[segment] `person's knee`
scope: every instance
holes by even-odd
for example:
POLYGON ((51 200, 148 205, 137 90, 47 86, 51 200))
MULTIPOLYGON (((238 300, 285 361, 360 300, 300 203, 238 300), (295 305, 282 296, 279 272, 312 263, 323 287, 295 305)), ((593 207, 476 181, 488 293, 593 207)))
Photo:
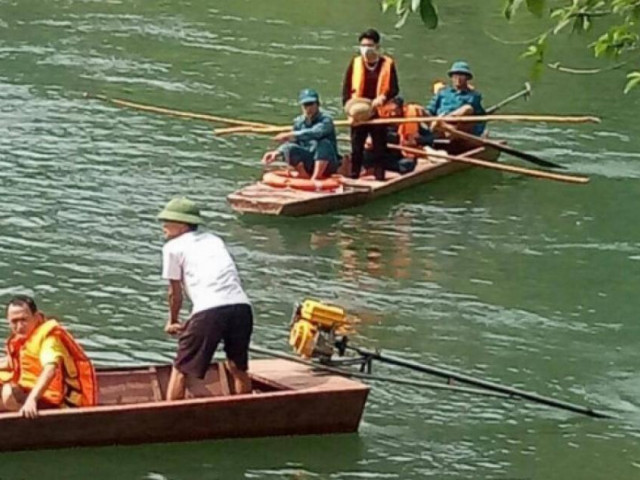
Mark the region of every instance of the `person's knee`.
POLYGON ((316 151, 315 160, 323 160, 331 162, 335 161, 337 157, 337 153, 334 144, 330 140, 326 139, 322 139, 317 142, 315 153, 316 151))
POLYGON ((464 105, 459 108, 455 110, 454 114, 458 116, 462 116, 471 115, 475 112, 473 106, 469 105, 464 105))
MULTIPOLYGON (((279 149, 279 150, 283 156, 284 159, 287 163, 292 164, 292 157, 295 157, 295 155, 296 154, 292 155, 292 151, 297 145, 293 143, 286 143, 282 145, 281 145, 279 149)), ((298 163, 299 160, 295 162, 298 163)))
POLYGON ((12 411, 18 411, 21 407, 24 402, 24 395, 22 391, 18 386, 9 383, 2 385, 2 403, 5 409, 12 411))

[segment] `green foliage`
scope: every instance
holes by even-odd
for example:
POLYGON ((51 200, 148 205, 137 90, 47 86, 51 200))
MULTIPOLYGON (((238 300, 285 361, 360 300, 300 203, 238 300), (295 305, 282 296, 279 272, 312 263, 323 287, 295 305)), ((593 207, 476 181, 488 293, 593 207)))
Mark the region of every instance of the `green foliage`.
MULTIPOLYGON (((552 21, 554 25, 551 29, 540 34, 528 47, 521 57, 533 59, 533 75, 537 76, 541 73, 545 64, 545 57, 554 38, 566 33, 584 35, 586 44, 596 58, 614 58, 629 61, 637 59, 640 49, 640 0, 555 0, 552 8, 546 0, 505 0, 502 12, 508 22, 525 6, 529 13, 539 18, 546 18, 552 21), (607 30, 594 39, 593 32, 596 23, 607 30)), ((438 14, 433 0, 381 0, 382 8, 385 12, 394 6, 399 19, 395 27, 402 27, 411 13, 419 13, 424 24, 432 30, 438 26, 438 14)), ((640 71, 632 71, 627 74, 627 82, 624 92, 627 93, 640 84, 640 71)))
POLYGON ((627 75, 627 80, 628 80, 626 85, 624 91, 625 94, 629 92, 630 90, 639 85, 640 85, 640 72, 636 71, 637 72, 632 72, 627 75))
POLYGON ((410 13, 419 13, 423 23, 427 28, 434 29, 438 26, 438 13, 432 0, 381 0, 382 11, 385 12, 390 8, 395 7, 396 13, 399 19, 395 26, 400 29, 405 23, 410 13))

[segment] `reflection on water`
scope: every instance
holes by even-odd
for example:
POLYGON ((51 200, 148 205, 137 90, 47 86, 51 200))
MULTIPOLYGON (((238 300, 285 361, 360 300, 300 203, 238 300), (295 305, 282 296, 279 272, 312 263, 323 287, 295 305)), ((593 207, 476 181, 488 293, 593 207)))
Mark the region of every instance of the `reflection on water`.
POLYGON ((387 277, 395 279, 415 278, 414 272, 422 271, 425 279, 429 278, 428 260, 417 258, 411 258, 412 242, 412 215, 408 213, 398 212, 381 225, 370 224, 365 217, 359 216, 346 221, 338 231, 315 231, 310 234, 310 249, 314 251, 332 247, 336 250, 339 261, 339 276, 346 281, 356 281, 363 274, 375 277, 387 277))

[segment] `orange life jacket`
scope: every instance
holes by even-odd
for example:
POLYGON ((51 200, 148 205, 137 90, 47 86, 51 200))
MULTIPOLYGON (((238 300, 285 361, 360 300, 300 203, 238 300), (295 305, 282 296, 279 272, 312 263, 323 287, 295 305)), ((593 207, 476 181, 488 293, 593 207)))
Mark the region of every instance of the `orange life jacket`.
POLYGON ((82 348, 73 338, 56 320, 48 319, 42 323, 25 339, 20 339, 14 336, 10 337, 7 344, 13 374, 12 381, 27 390, 32 390, 43 370, 40 360, 40 354, 44 340, 54 335, 61 341, 69 354, 74 368, 67 368, 64 361, 60 362, 53 379, 41 398, 54 405, 61 406, 91 406, 97 404, 97 385, 95 372, 91 363, 82 348), (76 386, 70 385, 69 379, 73 379, 76 386))
MULTIPOLYGON (((351 98, 359 97, 363 97, 365 85, 365 62, 361 55, 353 58, 352 67, 351 90, 351 98)), ((383 95, 381 94, 387 95, 391 89, 391 73, 394 62, 392 58, 388 56, 382 56, 380 60, 382 60, 382 65, 379 73, 376 91, 376 96, 383 95)))
MULTIPOLYGON (((405 145, 411 138, 418 135, 420 126, 418 122, 413 122, 409 123, 399 124, 398 131, 399 138, 401 145, 405 145)), ((425 110, 420 104, 406 104, 403 109, 403 117, 407 118, 412 117, 418 117, 425 116, 425 110)), ((415 158, 415 156, 404 151, 404 156, 408 158, 415 158)))

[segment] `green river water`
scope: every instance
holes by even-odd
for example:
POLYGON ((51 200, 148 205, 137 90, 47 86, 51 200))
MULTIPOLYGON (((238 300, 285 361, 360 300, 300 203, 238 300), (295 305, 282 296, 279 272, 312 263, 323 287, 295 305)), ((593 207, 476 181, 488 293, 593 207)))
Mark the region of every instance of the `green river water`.
MULTIPOLYGON (((545 26, 524 15, 511 26, 500 17, 500 0, 449 0, 439 2, 443 22, 437 32, 426 31, 415 18, 397 32, 393 15, 381 16, 376 0, 300 2, 280 0, 188 1, 0 1, 0 299, 21 291, 34 292, 43 311, 63 318, 99 365, 128 365, 170 361, 176 344, 164 335, 165 287, 159 276, 162 235, 154 214, 171 195, 188 194, 206 206, 207 227, 225 238, 233 252, 257 315, 255 343, 285 351, 291 304, 308 296, 336 301, 363 319, 354 342, 418 361, 439 364, 615 413, 616 420, 596 420, 530 404, 380 384, 374 384, 358 435, 243 440, 0 455, 0 478, 199 480, 203 479, 635 479, 640 478, 639 322, 640 226, 635 203, 640 193, 640 128, 637 121, 640 93, 622 95, 623 74, 569 76, 549 71, 535 87, 530 103, 514 103, 503 112, 589 113, 603 116, 600 125, 494 124, 492 134, 592 178, 587 186, 574 186, 486 171, 469 171, 351 210, 304 219, 238 217, 226 203, 226 194, 260 177, 259 157, 270 144, 265 138, 213 137, 210 124, 119 109, 81 97, 85 91, 213 114, 282 123, 297 115, 296 94, 302 87, 317 87, 328 110, 340 117, 340 82, 361 30, 373 25, 384 32, 384 47, 396 57, 403 96, 426 103, 431 80, 442 77, 451 61, 465 57, 476 71, 476 85, 489 105, 522 88, 530 67, 517 58, 523 46, 506 42, 528 39, 545 26)), ((573 67, 592 64, 580 41, 568 39, 550 54, 573 67)), ((398 371, 379 365, 375 372, 389 375, 398 371)))

